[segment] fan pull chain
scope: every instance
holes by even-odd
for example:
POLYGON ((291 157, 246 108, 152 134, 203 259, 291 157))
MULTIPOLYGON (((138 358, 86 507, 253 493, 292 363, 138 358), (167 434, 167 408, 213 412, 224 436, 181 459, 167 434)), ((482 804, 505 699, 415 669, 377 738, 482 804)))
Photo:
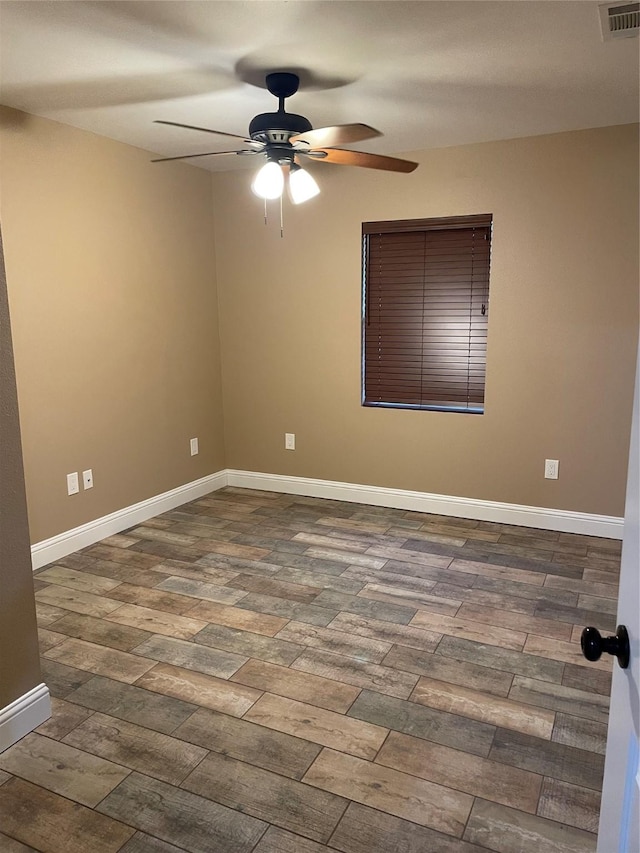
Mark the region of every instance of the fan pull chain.
POLYGON ((283 198, 281 194, 280 199, 280 237, 283 238, 284 234, 283 211, 283 198))
POLYGON ((264 221, 265 227, 267 224, 267 201, 265 197, 264 202, 264 221))

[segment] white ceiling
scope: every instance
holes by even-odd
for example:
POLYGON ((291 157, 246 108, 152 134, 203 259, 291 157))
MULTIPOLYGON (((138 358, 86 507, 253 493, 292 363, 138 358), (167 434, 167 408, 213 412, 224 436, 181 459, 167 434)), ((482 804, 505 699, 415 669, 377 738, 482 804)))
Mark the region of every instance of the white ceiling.
MULTIPOLYGON (((597 2, 589 0, 434 0, 350 0, 160 0, 129 1, 0 0, 0 103, 84 129, 167 156, 237 147, 220 137, 154 124, 153 119, 176 121, 244 135, 254 114, 276 110, 277 102, 260 84, 267 70, 299 70, 304 86, 287 104, 287 110, 305 115, 315 127, 359 121, 378 128, 385 136, 354 147, 379 153, 391 153, 638 121, 638 38, 602 43, 597 2)), ((194 165, 212 169, 238 168, 251 158, 212 157, 193 161, 194 165)))

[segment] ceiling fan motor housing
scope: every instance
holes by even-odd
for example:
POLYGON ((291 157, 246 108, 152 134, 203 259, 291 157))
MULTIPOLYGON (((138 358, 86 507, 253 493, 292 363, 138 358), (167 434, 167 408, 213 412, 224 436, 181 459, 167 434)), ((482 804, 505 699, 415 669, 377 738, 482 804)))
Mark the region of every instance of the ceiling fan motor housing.
POLYGON ((313 125, 303 116, 282 111, 260 114, 254 117, 249 126, 249 136, 254 140, 265 143, 285 143, 293 136, 311 130, 313 125))

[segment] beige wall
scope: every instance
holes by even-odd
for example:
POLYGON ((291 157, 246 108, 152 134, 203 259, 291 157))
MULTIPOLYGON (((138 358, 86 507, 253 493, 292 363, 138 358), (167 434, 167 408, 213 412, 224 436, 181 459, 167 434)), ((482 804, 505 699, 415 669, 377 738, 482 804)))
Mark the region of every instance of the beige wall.
POLYGON ((42 119, 4 110, 0 118, 0 201, 12 319, 32 543, 226 467, 321 478, 614 515, 622 515, 638 310, 637 128, 629 126, 416 153, 421 168, 408 176, 314 164, 323 195, 297 210, 285 205, 285 239, 279 239, 276 209, 265 229, 260 204, 249 192, 250 171, 214 175, 185 164, 150 165, 149 153, 42 119), (364 220, 478 213, 493 212, 494 226, 486 415, 363 409, 360 405, 360 224, 364 220), (65 474, 92 467, 95 489, 68 498, 65 474), (556 483, 542 478, 543 458, 560 458, 560 478, 556 483), (283 432, 297 433, 297 451, 283 449, 283 432), (223 379, 221 388, 216 277, 219 289, 223 379), (190 458, 188 441, 197 435, 201 454, 190 458))
POLYGON ((0 710, 40 683, 40 673, 28 528, 14 368, 2 250, 2 240, 0 234, 0 710))
POLYGON ((224 460, 211 184, 209 173, 183 164, 150 164, 150 153, 56 123, 3 109, 0 119, 0 202, 11 310, 32 543, 222 469, 224 460), (71 497, 66 494, 66 473, 93 468, 95 488, 71 497), (198 436, 201 454, 191 458, 188 439, 198 436))
POLYGON ((279 239, 275 206, 270 224, 264 227, 260 203, 249 193, 249 172, 214 175, 227 467, 295 475, 618 516, 623 514, 638 318, 638 127, 624 126, 414 153, 421 167, 409 176, 315 164, 313 170, 322 186, 322 196, 297 209, 285 204, 285 239, 279 239), (486 412, 483 416, 364 408, 360 404, 361 221, 474 214, 494 214, 486 412), (560 480, 543 479, 544 458, 560 459, 560 480), (284 451, 284 431, 297 433, 297 451, 284 451))

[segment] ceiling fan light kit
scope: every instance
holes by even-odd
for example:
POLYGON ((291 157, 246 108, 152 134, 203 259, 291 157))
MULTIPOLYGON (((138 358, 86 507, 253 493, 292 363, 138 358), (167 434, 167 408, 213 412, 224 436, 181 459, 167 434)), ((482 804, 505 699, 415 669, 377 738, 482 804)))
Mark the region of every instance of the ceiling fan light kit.
POLYGON ((253 193, 260 198, 267 200, 273 200, 281 197, 284 187, 284 175, 280 164, 274 160, 268 160, 260 169, 255 176, 251 186, 253 193))
POLYGON ((251 187, 255 195, 265 200, 282 199, 286 182, 291 202, 300 204, 318 195, 320 189, 313 176, 302 168, 297 160, 306 158, 330 163, 406 173, 414 171, 418 163, 392 157, 345 149, 339 146, 377 137, 383 134, 366 124, 346 124, 313 129, 311 123, 304 116, 285 112, 285 99, 296 93, 299 86, 299 76, 289 72, 274 72, 266 75, 266 86, 270 93, 278 98, 278 111, 259 114, 252 119, 249 126, 249 138, 210 129, 161 120, 156 122, 240 140, 246 147, 240 149, 154 159, 152 163, 206 156, 241 155, 264 155, 267 161, 255 175, 251 187))
POLYGON ((289 175, 288 187, 289 197, 293 204, 300 204, 314 197, 320 193, 320 188, 312 175, 301 167, 294 163, 291 167, 289 175))

